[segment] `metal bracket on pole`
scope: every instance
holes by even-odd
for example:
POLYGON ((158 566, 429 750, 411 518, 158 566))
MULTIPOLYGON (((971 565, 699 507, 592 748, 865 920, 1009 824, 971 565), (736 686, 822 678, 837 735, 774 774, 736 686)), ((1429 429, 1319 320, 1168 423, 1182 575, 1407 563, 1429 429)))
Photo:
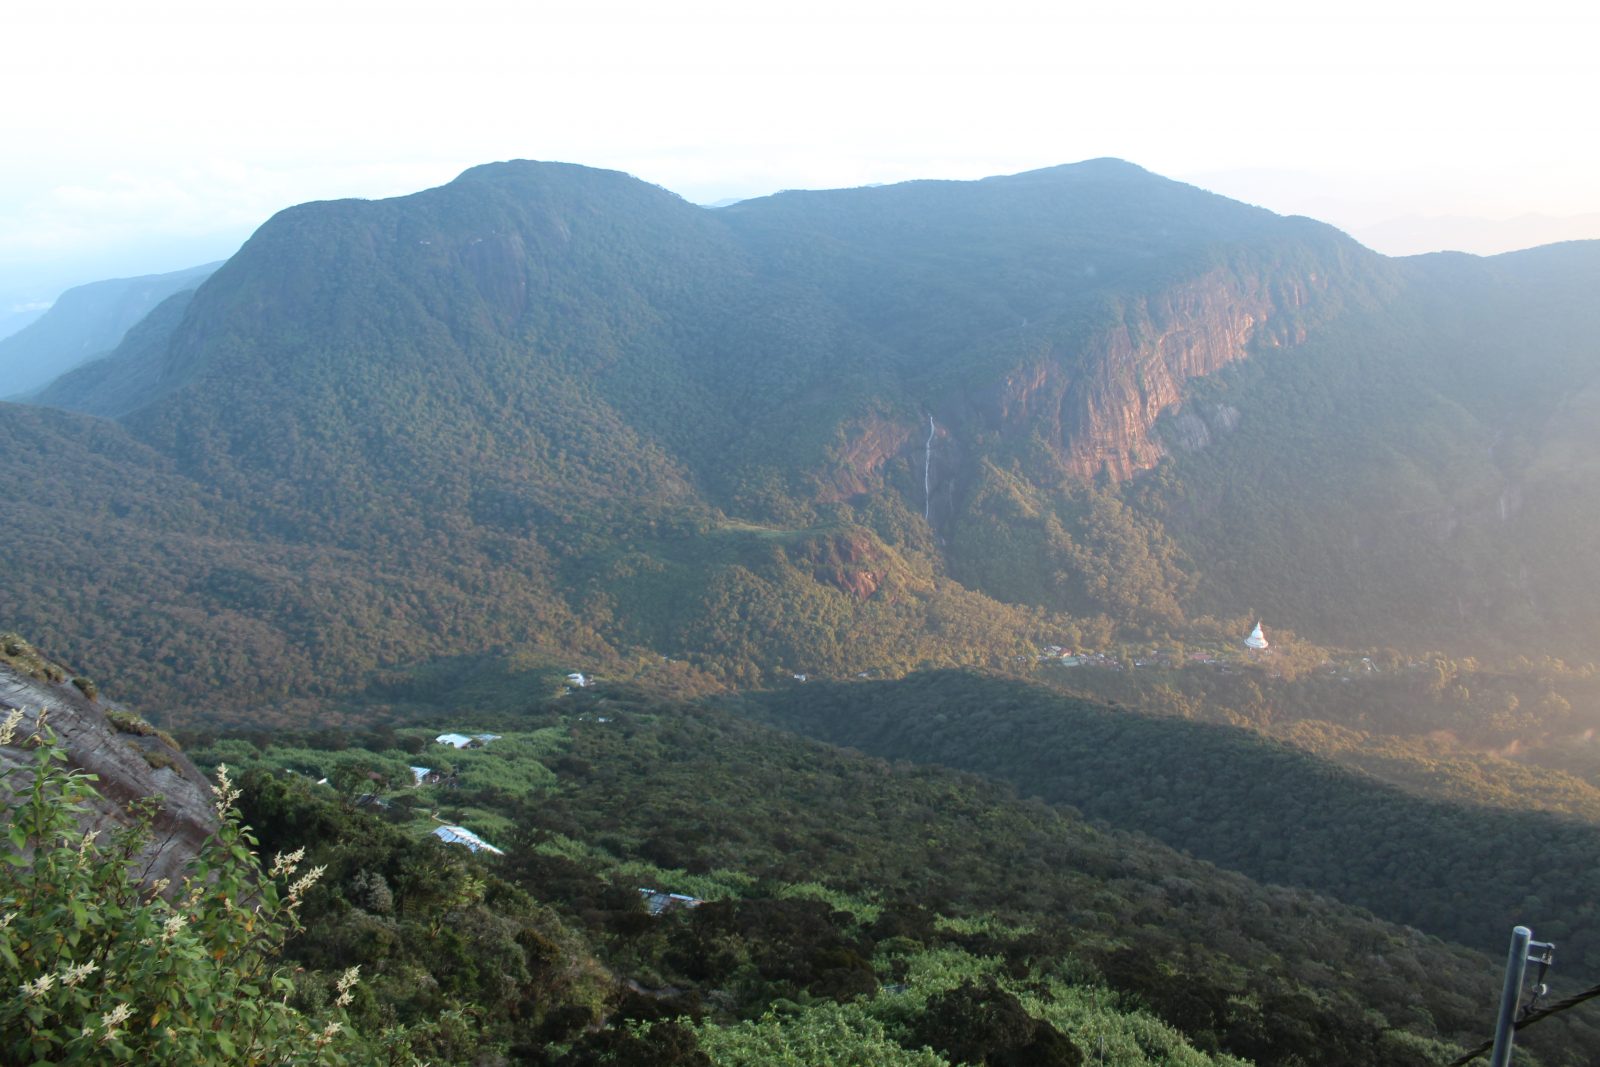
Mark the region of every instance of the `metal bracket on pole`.
POLYGON ((1491 1054, 1490 1067, 1509 1067, 1514 1037, 1515 1018, 1522 991, 1532 933, 1528 927, 1518 926, 1513 930, 1491 1054))

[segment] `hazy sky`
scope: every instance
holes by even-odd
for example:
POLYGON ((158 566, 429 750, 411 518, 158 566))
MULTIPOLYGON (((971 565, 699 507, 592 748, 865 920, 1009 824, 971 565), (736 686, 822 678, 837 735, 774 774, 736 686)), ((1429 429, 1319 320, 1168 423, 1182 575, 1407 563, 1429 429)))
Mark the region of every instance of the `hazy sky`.
POLYGON ((1600 140, 1593 137, 1600 14, 1577 2, 1417 3, 1149 0, 962 3, 570 0, 278 0, 264 5, 208 0, 7 0, 0 12, 0 299, 26 288, 173 269, 224 255, 274 210, 310 199, 390 196, 442 183, 472 164, 521 156, 620 168, 701 203, 787 188, 840 186, 923 177, 970 178, 1110 155, 1282 211, 1314 214, 1356 232, 1405 216, 1583 216, 1600 237, 1600 140))

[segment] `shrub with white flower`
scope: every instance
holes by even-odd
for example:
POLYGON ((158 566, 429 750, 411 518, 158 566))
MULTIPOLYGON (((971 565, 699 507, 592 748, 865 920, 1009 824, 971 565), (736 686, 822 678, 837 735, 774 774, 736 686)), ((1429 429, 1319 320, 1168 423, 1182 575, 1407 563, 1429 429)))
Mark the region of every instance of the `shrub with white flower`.
POLYGON ((65 755, 42 723, 23 738, 19 711, 0 723, 0 744, 34 749, 31 768, 0 775, 0 799, 9 825, 0 862, 0 1064, 354 1064, 384 1060, 352 1030, 345 1012, 358 977, 353 967, 339 979, 336 1002, 312 1016, 289 1006, 293 983, 278 962, 284 941, 300 928, 296 909, 321 872, 317 867, 291 883, 303 853, 282 856, 264 872, 250 849, 256 842, 232 805, 238 794, 221 768, 216 796, 220 826, 193 862, 180 889, 144 881, 140 857, 150 827, 147 813, 129 828, 105 835, 84 832, 82 822, 95 795, 92 775, 68 769, 65 755))

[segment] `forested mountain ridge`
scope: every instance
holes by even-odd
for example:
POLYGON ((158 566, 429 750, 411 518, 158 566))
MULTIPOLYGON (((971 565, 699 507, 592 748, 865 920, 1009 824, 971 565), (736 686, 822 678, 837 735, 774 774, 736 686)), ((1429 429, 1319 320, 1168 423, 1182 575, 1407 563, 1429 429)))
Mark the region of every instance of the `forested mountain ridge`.
MULTIPOLYGON (((710 211, 619 173, 528 161, 476 167, 442 188, 388 201, 307 204, 276 215, 186 303, 165 306, 115 355, 56 384, 50 403, 116 417, 116 422, 0 407, 0 445, 20 460, 0 474, 13 508, 0 556, 15 624, 184 707, 213 710, 352 690, 378 668, 491 649, 524 650, 628 671, 663 654, 689 660, 713 682, 754 685, 794 673, 897 673, 920 663, 997 663, 1061 634, 1074 642, 1181 629, 1191 615, 1273 608, 1311 634, 1347 638, 1393 593, 1392 570, 1456 579, 1471 559, 1401 536, 1389 573, 1341 584, 1296 555, 1295 538, 1341 505, 1346 485, 1304 465, 1264 463, 1286 383, 1321 359, 1315 404, 1359 443, 1414 456, 1462 439, 1407 420, 1411 398, 1347 370, 1376 359, 1402 387, 1438 372, 1410 349, 1438 352, 1433 326, 1467 309, 1543 316, 1548 344, 1529 342, 1558 392, 1590 374, 1580 296, 1593 258, 1585 247, 1467 264, 1388 261, 1312 220, 1281 218, 1108 159, 1001 178, 779 195, 710 211), (1234 549, 1237 519, 1263 529, 1263 553, 1247 561, 1234 549)), ((1381 520, 1412 487, 1329 431, 1321 461, 1373 482, 1348 521, 1381 520)), ((1438 644, 1459 632, 1483 638, 1483 605, 1436 595, 1398 617, 1438 644)), ((1498 421, 1511 402, 1546 411, 1551 396, 1493 381, 1475 395, 1498 421)), ((1462 467, 1453 453, 1417 474, 1427 492, 1462 467)), ((1561 567, 1593 566, 1586 543, 1553 546, 1561 567)))
MULTIPOLYGON (((1368 271, 1381 264, 1330 229, 1240 206, 1110 160, 978 183, 932 182, 828 194, 787 194, 710 213, 622 175, 560 165, 504 164, 470 170, 453 184, 400 200, 306 205, 278 215, 231 261, 160 354, 162 385, 130 427, 167 427, 166 445, 198 465, 227 455, 263 474, 293 457, 271 447, 279 425, 227 422, 225 440, 207 440, 197 418, 275 411, 288 418, 325 412, 333 379, 359 397, 381 370, 462 415, 481 418, 454 390, 546 387, 523 401, 548 416, 562 403, 603 404, 682 463, 711 471, 710 502, 755 519, 777 518, 786 505, 738 494, 748 449, 786 460, 777 472, 800 497, 830 435, 848 433, 863 399, 904 408, 906 444, 919 444, 922 411, 1020 435, 1043 417, 1066 474, 1127 473, 1152 464, 1162 448, 1144 435, 1155 415, 1177 402, 1182 380, 1240 358, 1261 323, 1269 345, 1304 336, 1303 312, 1356 257, 1368 271), (528 382, 537 372, 590 378, 591 394, 551 393, 552 380, 528 382), (960 410, 978 384, 991 390, 972 411, 960 410)), ((346 418, 395 416, 381 392, 346 418)), ((844 465, 859 480, 883 458, 844 465)), ((358 442, 321 440, 337 455, 358 442)))
POLYGON ((130 328, 173 294, 192 290, 221 264, 212 263, 164 274, 101 281, 68 289, 41 317, 11 336, 0 338, 0 396, 9 397, 32 393, 69 371, 116 348, 130 328))

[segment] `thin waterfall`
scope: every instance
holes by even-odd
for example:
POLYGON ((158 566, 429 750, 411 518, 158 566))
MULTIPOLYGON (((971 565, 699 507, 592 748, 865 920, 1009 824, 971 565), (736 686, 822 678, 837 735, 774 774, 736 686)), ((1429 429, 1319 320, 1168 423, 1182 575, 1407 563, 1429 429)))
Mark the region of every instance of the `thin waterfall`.
POLYGON ((933 417, 930 412, 928 416, 929 426, 929 433, 925 446, 925 520, 931 524, 931 496, 932 488, 931 471, 932 449, 936 429, 933 417))

